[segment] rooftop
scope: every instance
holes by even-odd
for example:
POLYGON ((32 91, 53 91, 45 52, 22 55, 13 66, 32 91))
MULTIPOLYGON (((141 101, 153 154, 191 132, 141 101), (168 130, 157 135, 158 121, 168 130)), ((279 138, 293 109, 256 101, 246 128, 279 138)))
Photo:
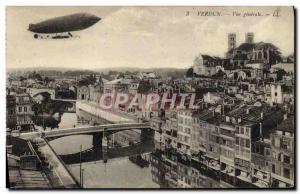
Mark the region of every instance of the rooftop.
POLYGON ((232 53, 233 53, 234 50, 240 50, 244 51, 249 52, 254 49, 269 49, 267 48, 277 50, 279 49, 274 45, 272 43, 268 43, 260 42, 258 43, 243 43, 236 48, 234 49, 232 49, 227 52, 232 53))
POLYGON ((287 119, 283 120, 276 128, 276 130, 282 131, 289 132, 293 133, 295 128, 294 117, 294 115, 289 115, 288 114, 287 119))
POLYGON ((279 123, 282 121, 284 112, 281 108, 277 107, 271 107, 265 104, 260 105, 262 106, 245 105, 238 108, 232 111, 228 114, 228 116, 237 118, 241 118, 241 120, 240 124, 243 125, 257 125, 262 122, 263 132, 263 136, 267 136, 270 134, 270 130, 274 129, 277 125, 279 123), (247 114, 247 108, 249 112, 247 114))

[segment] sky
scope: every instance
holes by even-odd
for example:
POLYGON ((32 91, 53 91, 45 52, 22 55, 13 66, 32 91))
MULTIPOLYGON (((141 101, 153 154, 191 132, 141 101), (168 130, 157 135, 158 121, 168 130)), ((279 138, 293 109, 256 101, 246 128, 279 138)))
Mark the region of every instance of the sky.
POLYGON ((279 47, 283 55, 293 54, 294 48, 294 18, 292 7, 103 7, 6 7, 6 68, 39 67, 89 69, 114 68, 121 67, 157 68, 161 67, 180 68, 187 68, 192 66, 194 58, 200 54, 205 54, 223 57, 228 48, 228 42, 227 37, 228 33, 233 32, 237 34, 237 45, 244 42, 246 32, 254 32, 254 42, 270 42, 279 47), (80 38, 64 39, 33 39, 33 33, 27 30, 30 23, 37 23, 51 18, 70 14, 84 12, 94 14, 101 18, 99 22, 85 30, 72 32, 80 38), (198 12, 203 13, 206 11, 219 12, 221 16, 213 16, 197 15, 198 12), (244 14, 258 14, 258 11, 262 16, 244 16, 244 14), (279 14, 279 17, 273 17, 274 12, 279 14), (240 15, 233 15, 233 13, 240 13, 240 15))

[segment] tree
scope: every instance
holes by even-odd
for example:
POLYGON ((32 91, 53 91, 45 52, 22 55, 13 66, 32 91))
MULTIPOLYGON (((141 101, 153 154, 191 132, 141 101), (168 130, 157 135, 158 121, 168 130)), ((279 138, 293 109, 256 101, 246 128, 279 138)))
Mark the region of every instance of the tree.
POLYGON ((143 93, 141 94, 148 93, 151 88, 151 85, 149 81, 147 80, 148 81, 143 80, 141 81, 140 82, 138 88, 138 93, 143 93))
POLYGON ((45 78, 44 76, 44 81, 47 85, 50 81, 50 80, 47 76, 45 78))
POLYGON ((91 74, 92 75, 90 75, 87 77, 82 79, 78 82, 78 86, 87 86, 91 84, 94 84, 96 81, 96 77, 91 74))
POLYGON ((276 72, 277 74, 277 81, 278 81, 282 80, 283 76, 287 74, 285 71, 286 70, 280 69, 276 72))
POLYGON ((120 73, 117 78, 118 79, 124 78, 124 76, 125 78, 124 73, 120 73))
POLYGON ((35 72, 37 71, 33 71, 33 72, 29 74, 28 78, 36 80, 41 81, 43 80, 41 75, 37 73, 35 72))
POLYGON ((26 78, 22 76, 21 75, 19 79, 21 80, 19 81, 22 81, 26 80, 26 78))
POLYGON ((226 75, 223 71, 219 69, 217 73, 211 76, 214 78, 224 78, 225 74, 226 75))
POLYGON ((189 68, 186 73, 186 77, 193 77, 194 73, 193 68, 189 68))

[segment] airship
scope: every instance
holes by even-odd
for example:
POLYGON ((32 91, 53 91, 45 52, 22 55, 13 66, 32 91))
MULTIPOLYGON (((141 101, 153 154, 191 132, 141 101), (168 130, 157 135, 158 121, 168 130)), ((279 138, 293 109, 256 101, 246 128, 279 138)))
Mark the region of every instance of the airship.
POLYGON ((36 39, 45 39, 43 38, 60 39, 77 37, 79 36, 75 36, 70 32, 83 30, 90 27, 95 24, 102 19, 100 17, 87 13, 77 13, 75 14, 57 17, 50 19, 34 24, 29 24, 28 30, 34 33, 36 33, 32 36, 36 39))

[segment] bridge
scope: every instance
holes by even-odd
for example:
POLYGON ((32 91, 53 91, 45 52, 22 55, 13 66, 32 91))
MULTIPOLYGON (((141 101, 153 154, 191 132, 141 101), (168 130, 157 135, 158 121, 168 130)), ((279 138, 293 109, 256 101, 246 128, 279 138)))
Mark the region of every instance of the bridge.
POLYGON ((47 138, 51 139, 55 139, 60 137, 74 135, 86 134, 101 133, 105 130, 105 132, 108 132, 108 134, 125 130, 140 129, 147 129, 156 130, 147 123, 125 123, 121 124, 120 123, 116 124, 109 124, 92 126, 88 126, 72 128, 61 129, 49 131, 35 132, 30 132, 18 134, 21 139, 30 140, 41 136, 47 138))
POLYGON ((104 110, 99 107, 96 103, 83 101, 76 101, 76 109, 86 112, 90 114, 108 121, 112 123, 123 123, 125 122, 130 123, 134 123, 139 122, 137 118, 134 116, 130 116, 127 114, 123 114, 119 112, 108 110, 104 110))
POLYGON ((27 88, 27 91, 31 97, 35 97, 40 94, 44 93, 48 93, 49 94, 51 99, 55 99, 55 89, 49 88, 27 88))
POLYGON ((60 129, 59 130, 47 131, 41 132, 42 137, 47 138, 54 138, 73 135, 87 134, 91 134, 101 132, 108 132, 108 134, 112 134, 112 133, 121 131, 125 130, 138 129, 144 130, 142 129, 151 129, 150 125, 147 123, 124 123, 120 124, 108 124, 104 125, 88 126, 72 128, 60 129))
POLYGON ((76 103, 77 100, 75 99, 66 99, 56 98, 53 100, 65 102, 69 102, 76 103))
POLYGON ((76 112, 76 99, 67 99, 55 98, 54 100, 53 98, 54 102, 62 104, 62 106, 66 106, 64 111, 63 112, 77 113, 76 112))
POLYGON ((82 150, 82 152, 78 152, 69 154, 60 155, 60 157, 64 162, 64 163, 69 165, 72 164, 80 164, 80 158, 82 162, 93 162, 105 159, 112 159, 116 158, 140 155, 140 154, 147 153, 154 151, 155 147, 155 146, 154 142, 148 142, 144 143, 140 142, 139 143, 133 144, 129 146, 123 147, 116 147, 118 146, 111 147, 106 150, 106 156, 104 159, 103 150, 100 148, 96 148, 92 147, 85 150, 82 150))

